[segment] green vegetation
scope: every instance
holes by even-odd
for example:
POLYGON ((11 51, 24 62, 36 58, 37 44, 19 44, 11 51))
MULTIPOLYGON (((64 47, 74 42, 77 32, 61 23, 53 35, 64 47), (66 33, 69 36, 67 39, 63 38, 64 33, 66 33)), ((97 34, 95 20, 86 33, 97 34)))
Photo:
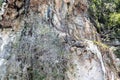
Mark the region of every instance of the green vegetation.
POLYGON ((110 15, 110 19, 111 25, 115 25, 115 26, 119 24, 120 24, 120 13, 113 13, 110 15))
POLYGON ((108 49, 110 47, 102 43, 97 41, 93 41, 94 43, 101 47, 105 49, 108 49))
MULTIPOLYGON (((91 21, 94 25, 95 26, 98 33, 100 34, 103 41, 103 42, 111 44, 112 42, 116 42, 114 41, 116 40, 120 42, 120 0, 90 0, 89 3, 89 10, 88 8, 89 16, 91 21)), ((120 47, 118 47, 119 48, 115 51, 115 55, 116 53, 119 58, 120 56, 120 47)), ((111 45, 113 46, 116 44, 114 43, 111 45)), ((120 46, 119 44, 116 46, 120 46)), ((97 43, 98 45, 98 42, 97 43)))
POLYGON ((4 0, 0 0, 0 6, 2 6, 2 1, 4 0))
POLYGON ((90 5, 88 12, 89 10, 89 15, 91 20, 94 24, 98 32, 99 34, 100 32, 102 39, 103 37, 105 41, 116 39, 120 40, 120 0, 90 0, 90 2, 89 7, 90 5))

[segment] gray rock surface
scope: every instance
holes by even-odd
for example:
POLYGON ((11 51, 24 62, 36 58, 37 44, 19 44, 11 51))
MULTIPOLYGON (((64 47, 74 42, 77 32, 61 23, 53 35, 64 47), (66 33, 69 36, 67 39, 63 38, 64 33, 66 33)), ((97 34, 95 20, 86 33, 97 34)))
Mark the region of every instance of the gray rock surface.
MULTIPOLYGON (((13 31, 5 29, 4 30, 0 32, 0 80, 119 80, 117 76, 117 71, 115 66, 114 61, 111 57, 109 50, 109 48, 104 47, 100 41, 99 35, 97 34, 95 29, 91 22, 90 22, 86 12, 81 14, 75 11, 76 15, 71 14, 69 19, 65 17, 68 13, 67 9, 68 11, 67 4, 64 2, 68 0, 60 0, 55 0, 56 2, 55 6, 56 10, 56 12, 52 12, 48 14, 53 16, 46 16, 48 15, 47 11, 49 7, 50 6, 52 6, 50 10, 54 9, 52 5, 54 4, 49 5, 45 4, 39 6, 41 10, 41 13, 38 13, 31 10, 29 13, 28 18, 27 17, 23 17, 19 16, 23 19, 19 22, 20 29, 13 31), (63 1, 62 6, 62 7, 58 6, 57 3, 61 2, 63 1), (60 7, 60 12, 59 10, 60 7)), ((75 5, 74 4, 74 0, 71 0, 71 6, 75 5)))

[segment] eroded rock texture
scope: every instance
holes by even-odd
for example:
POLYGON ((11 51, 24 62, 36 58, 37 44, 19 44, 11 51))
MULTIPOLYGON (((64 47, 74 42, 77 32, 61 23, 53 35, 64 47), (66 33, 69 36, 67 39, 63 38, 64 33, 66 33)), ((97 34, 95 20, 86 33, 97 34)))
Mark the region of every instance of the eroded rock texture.
POLYGON ((29 0, 7 0, 4 14, 1 15, 2 18, 0 22, 1 29, 2 29, 0 33, 0 80, 119 80, 118 77, 117 71, 119 71, 116 65, 115 58, 113 54, 111 49, 107 46, 101 43, 99 36, 96 31, 89 19, 87 12, 88 5, 87 0, 29 0))

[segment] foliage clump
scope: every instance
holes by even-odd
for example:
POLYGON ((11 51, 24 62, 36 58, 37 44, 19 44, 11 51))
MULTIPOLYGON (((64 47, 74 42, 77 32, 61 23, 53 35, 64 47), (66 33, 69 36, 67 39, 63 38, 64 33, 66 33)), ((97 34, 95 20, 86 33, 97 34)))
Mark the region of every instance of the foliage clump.
MULTIPOLYGON (((91 21, 94 25, 95 26, 97 31, 100 35, 100 38, 101 36, 103 42, 111 46, 117 46, 118 48, 119 49, 120 49, 119 45, 120 47, 120 0, 90 0, 89 3, 89 10, 88 8, 89 16, 91 21)), ((116 49, 115 54, 120 57, 120 52, 118 49, 117 51, 116 49)), ((101 44, 97 42, 96 42, 94 43, 101 44)))
POLYGON ((111 13, 110 15, 110 19, 111 25, 118 26, 116 25, 120 25, 120 13, 111 13))
POLYGON ((120 0, 90 0, 89 5, 89 14, 91 21, 95 26, 98 32, 99 33, 101 34, 101 38, 104 38, 104 41, 110 41, 114 39, 118 39, 120 42, 120 37, 119 39, 120 33, 119 34, 120 30, 120 26, 119 28, 120 22, 120 0))

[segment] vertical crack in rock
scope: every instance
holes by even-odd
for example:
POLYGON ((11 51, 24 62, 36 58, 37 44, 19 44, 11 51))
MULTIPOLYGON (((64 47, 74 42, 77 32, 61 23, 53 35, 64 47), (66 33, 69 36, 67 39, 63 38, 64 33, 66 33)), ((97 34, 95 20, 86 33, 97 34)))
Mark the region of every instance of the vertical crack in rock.
POLYGON ((100 62, 104 76, 104 80, 106 79, 106 72, 105 67, 103 61, 103 59, 101 53, 98 49, 96 45, 93 45, 95 44, 91 41, 88 41, 87 39, 86 43, 88 44, 87 50, 89 50, 97 56, 100 62))

